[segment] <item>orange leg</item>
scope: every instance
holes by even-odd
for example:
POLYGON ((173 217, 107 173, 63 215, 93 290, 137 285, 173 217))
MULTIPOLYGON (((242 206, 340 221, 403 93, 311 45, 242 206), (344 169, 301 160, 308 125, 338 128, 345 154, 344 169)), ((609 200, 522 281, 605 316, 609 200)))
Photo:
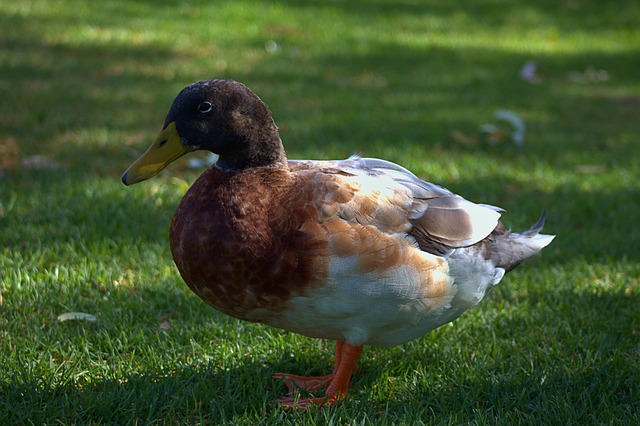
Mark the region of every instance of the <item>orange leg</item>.
POLYGON ((293 394, 301 389, 309 392, 313 392, 319 390, 323 390, 327 388, 333 379, 341 361, 344 342, 336 341, 335 358, 333 373, 323 376, 313 377, 296 375, 285 373, 277 373, 272 376, 275 379, 283 379, 286 386, 290 394, 293 394))
POLYGON ((277 378, 284 378, 286 384, 290 391, 294 391, 300 388, 308 390, 315 390, 327 387, 323 397, 303 398, 298 399, 291 397, 283 397, 279 398, 278 403, 285 409, 304 409, 311 405, 332 405, 336 402, 346 397, 350 385, 351 377, 356 365, 358 359, 362 352, 362 346, 355 346, 342 342, 337 342, 336 347, 336 356, 335 371, 330 375, 319 377, 305 377, 282 374, 273 376, 277 378))

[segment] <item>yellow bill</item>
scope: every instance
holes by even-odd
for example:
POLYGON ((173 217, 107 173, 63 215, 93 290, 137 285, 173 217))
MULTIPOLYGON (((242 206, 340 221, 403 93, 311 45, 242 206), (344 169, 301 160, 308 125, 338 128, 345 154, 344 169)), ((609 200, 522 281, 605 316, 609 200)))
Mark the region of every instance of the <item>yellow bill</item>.
POLYGON ((169 164, 187 153, 195 150, 195 147, 183 144, 176 129, 175 122, 172 122, 162 130, 148 150, 136 161, 129 167, 122 177, 122 182, 126 185, 131 185, 149 179, 161 171, 169 164))

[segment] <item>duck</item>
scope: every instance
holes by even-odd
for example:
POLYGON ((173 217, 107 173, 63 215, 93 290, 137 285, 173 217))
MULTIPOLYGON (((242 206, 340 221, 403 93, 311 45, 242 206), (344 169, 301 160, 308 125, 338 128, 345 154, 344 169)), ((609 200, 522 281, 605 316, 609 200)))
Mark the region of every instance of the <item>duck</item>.
POLYGON ((244 84, 230 79, 213 79, 191 83, 177 95, 166 116, 162 129, 147 151, 126 170, 121 181, 128 186, 151 178, 181 156, 200 149, 217 154, 217 161, 197 178, 181 200, 170 225, 169 240, 173 259, 184 282, 202 300, 224 314, 246 321, 264 324, 313 338, 335 341, 335 360, 332 372, 318 378, 278 372, 272 377, 283 382, 289 392, 276 401, 284 409, 305 409, 311 406, 330 406, 347 397, 356 365, 364 346, 385 347, 403 344, 454 320, 478 304, 509 271, 550 244, 555 236, 541 233, 545 220, 545 212, 530 229, 516 234, 499 221, 504 209, 490 205, 471 202, 439 185, 422 180, 405 168, 389 161, 355 155, 343 160, 288 160, 277 126, 266 104, 244 84))

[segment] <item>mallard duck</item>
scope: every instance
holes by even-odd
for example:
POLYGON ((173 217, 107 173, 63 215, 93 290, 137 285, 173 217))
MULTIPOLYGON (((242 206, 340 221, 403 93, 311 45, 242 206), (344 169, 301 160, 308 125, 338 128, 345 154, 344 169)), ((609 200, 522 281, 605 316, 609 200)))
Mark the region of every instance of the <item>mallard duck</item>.
POLYGON ((510 232, 499 220, 503 209, 485 204, 475 204, 440 186, 421 180, 408 170, 387 160, 356 157, 333 161, 288 160, 272 115, 261 99, 242 83, 226 79, 200 81, 183 88, 172 104, 160 133, 147 151, 124 173, 122 180, 126 186, 149 179, 179 157, 196 150, 207 150, 219 155, 217 162, 198 178, 184 196, 170 225, 170 243, 173 259, 184 281, 201 299, 223 313, 244 320, 262 323, 311 337, 336 341, 334 372, 318 378, 279 373, 273 377, 283 381, 290 393, 277 401, 285 408, 304 408, 310 405, 331 405, 347 396, 351 377, 364 345, 387 346, 405 343, 455 319, 480 302, 490 289, 500 282, 504 274, 549 244, 555 236, 541 234, 545 219, 544 213, 533 227, 521 233, 510 232), (301 389, 325 394, 297 399, 295 392, 301 389))

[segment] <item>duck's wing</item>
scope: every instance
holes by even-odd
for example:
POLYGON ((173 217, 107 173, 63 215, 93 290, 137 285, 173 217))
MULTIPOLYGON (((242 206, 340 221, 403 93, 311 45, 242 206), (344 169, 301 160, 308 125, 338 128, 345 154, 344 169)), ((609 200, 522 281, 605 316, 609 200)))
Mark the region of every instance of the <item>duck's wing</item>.
MULTIPOLYGON (((353 156, 345 160, 333 161, 289 161, 290 170, 302 172, 317 170, 323 171, 319 175, 324 182, 331 180, 331 186, 349 194, 341 197, 343 201, 333 208, 342 219, 360 224, 376 226, 384 232, 404 232, 414 238, 422 250, 437 254, 444 254, 455 248, 473 245, 487 237, 498 226, 501 209, 490 205, 473 203, 438 185, 422 180, 405 168, 394 163, 379 159, 353 156)), ((327 200, 323 196, 318 199, 327 200)))

